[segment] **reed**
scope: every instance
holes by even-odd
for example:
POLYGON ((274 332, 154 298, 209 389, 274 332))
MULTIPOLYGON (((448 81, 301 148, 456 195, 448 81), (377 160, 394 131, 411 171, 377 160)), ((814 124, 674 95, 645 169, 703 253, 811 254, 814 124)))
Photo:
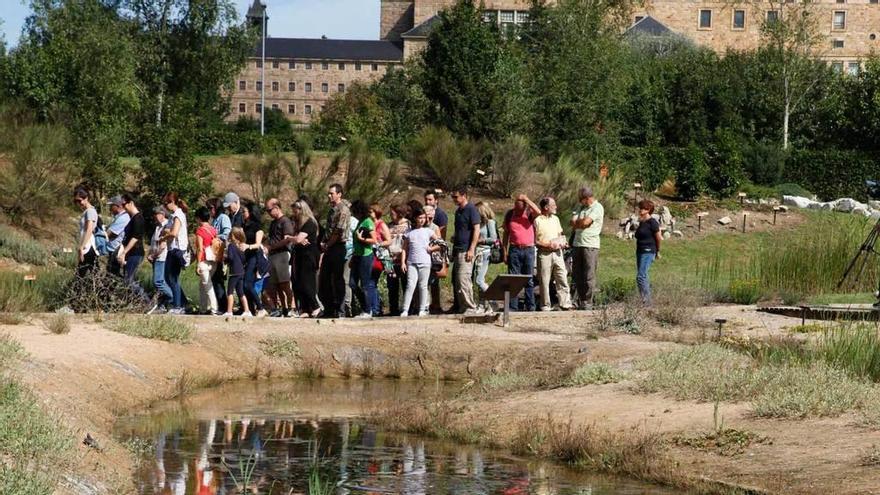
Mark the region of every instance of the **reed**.
POLYGON ((880 337, 877 327, 871 325, 863 324, 861 325, 850 325, 826 329, 816 345, 816 353, 818 357, 834 367, 841 369, 856 377, 869 379, 874 382, 880 382, 880 337))

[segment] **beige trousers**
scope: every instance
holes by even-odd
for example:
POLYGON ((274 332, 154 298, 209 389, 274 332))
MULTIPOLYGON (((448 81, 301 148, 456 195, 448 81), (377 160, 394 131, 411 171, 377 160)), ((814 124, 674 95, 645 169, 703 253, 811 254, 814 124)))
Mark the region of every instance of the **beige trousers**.
POLYGON ((453 269, 453 283, 454 295, 458 303, 459 311, 463 312, 467 310, 476 308, 473 295, 473 277, 474 261, 466 262, 466 252, 461 252, 455 254, 453 269))
POLYGON ((550 298, 550 285, 551 279, 555 281, 556 285, 556 291, 560 308, 571 308, 570 290, 568 282, 568 276, 563 255, 561 249, 553 252, 538 252, 538 275, 540 283, 540 290, 542 303, 541 310, 549 310, 552 306, 550 298))

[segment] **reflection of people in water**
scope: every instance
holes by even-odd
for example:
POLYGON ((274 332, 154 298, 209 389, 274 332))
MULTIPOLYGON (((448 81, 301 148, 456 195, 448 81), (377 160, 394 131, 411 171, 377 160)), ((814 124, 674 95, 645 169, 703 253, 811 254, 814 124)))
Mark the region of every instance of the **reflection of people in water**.
POLYGON ((214 477, 214 473, 208 461, 208 453, 212 445, 216 430, 216 420, 209 420, 204 442, 201 445, 200 453, 199 457, 195 460, 196 484, 196 495, 217 495, 218 484, 214 477))

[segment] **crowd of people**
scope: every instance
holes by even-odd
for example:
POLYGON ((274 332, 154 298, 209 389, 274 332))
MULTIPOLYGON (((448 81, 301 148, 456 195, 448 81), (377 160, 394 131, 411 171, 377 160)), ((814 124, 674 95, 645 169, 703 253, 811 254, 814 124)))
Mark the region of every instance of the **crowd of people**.
MULTIPOLYGON (((199 281, 199 314, 292 317, 331 317, 420 316, 444 312, 440 295, 440 279, 450 277, 455 298, 447 312, 477 314, 498 309, 484 296, 490 285, 486 279, 491 263, 506 263, 508 273, 529 276, 522 299, 515 297, 510 300, 511 309, 520 311, 591 309, 596 295, 596 277, 604 210, 589 186, 578 190, 579 203, 571 217, 568 234, 557 214, 555 198, 543 197, 536 203, 524 194, 519 194, 499 225, 488 202, 472 203, 463 187, 450 193, 455 206, 450 240, 448 230, 450 219, 439 203, 439 191, 427 191, 422 200, 390 205, 387 213, 381 204, 346 200, 342 186, 334 183, 327 190, 328 213, 323 222, 316 218, 312 198, 301 197, 286 210, 276 197, 260 205, 243 202, 235 192, 211 199, 191 213, 188 204, 172 191, 152 211, 153 231, 131 195, 112 196, 107 204, 113 217, 106 226, 92 204, 90 191, 81 187, 73 191, 74 202, 81 208, 77 276, 85 276, 99 268, 98 258, 107 256, 106 269, 124 279, 136 291, 144 293, 135 276, 144 260, 152 264, 153 312, 186 313, 190 301, 180 286, 181 271, 194 264, 199 281), (378 290, 382 276, 386 279, 387 301, 382 301, 378 290), (267 230, 263 230, 262 214, 270 218, 267 230), (190 230, 189 217, 196 223, 190 230)), ((636 232, 636 279, 642 301, 650 305, 649 266, 659 256, 661 237, 658 222, 652 217, 654 205, 645 199, 639 203, 640 224, 636 232)))

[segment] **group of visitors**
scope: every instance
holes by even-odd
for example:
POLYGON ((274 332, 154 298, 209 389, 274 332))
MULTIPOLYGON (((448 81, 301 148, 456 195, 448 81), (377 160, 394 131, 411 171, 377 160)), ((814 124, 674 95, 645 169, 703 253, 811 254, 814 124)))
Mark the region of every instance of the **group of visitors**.
MULTIPOLYGON (((113 219, 105 226, 91 203, 90 191, 77 187, 73 199, 81 209, 77 275, 84 276, 98 267, 98 257, 108 256, 107 269, 141 290, 134 277, 144 259, 152 264, 155 310, 182 315, 189 301, 181 288, 180 273, 192 263, 199 280, 198 310, 201 314, 257 316, 350 317, 356 301, 356 317, 368 318, 385 314, 378 289, 381 278, 386 277, 388 315, 419 316, 441 312, 440 279, 450 276, 455 300, 449 312, 475 314, 495 310, 483 296, 489 288, 486 278, 491 263, 507 263, 508 273, 529 276, 522 301, 516 296, 509 302, 512 310, 591 309, 596 292, 596 274, 604 210, 589 186, 579 189, 579 204, 572 214, 568 236, 559 218, 554 197, 543 197, 537 204, 525 194, 518 195, 499 228, 490 205, 484 202, 472 203, 464 187, 451 192, 455 207, 452 238, 447 245, 448 214, 439 206, 439 191, 426 191, 423 202, 415 200, 390 206, 387 219, 382 205, 346 200, 341 184, 332 184, 327 191, 328 213, 322 224, 314 215, 312 199, 301 196, 286 212, 277 197, 266 200, 261 211, 271 219, 265 234, 258 205, 244 203, 235 192, 209 200, 194 212, 194 235, 190 243, 187 204, 172 191, 153 210, 153 228, 147 251, 141 241, 147 237, 147 222, 130 195, 122 194, 107 201, 113 219)), ((643 301, 651 303, 647 272, 659 251, 661 237, 650 200, 639 202, 641 222, 637 231, 637 282, 643 301)))

